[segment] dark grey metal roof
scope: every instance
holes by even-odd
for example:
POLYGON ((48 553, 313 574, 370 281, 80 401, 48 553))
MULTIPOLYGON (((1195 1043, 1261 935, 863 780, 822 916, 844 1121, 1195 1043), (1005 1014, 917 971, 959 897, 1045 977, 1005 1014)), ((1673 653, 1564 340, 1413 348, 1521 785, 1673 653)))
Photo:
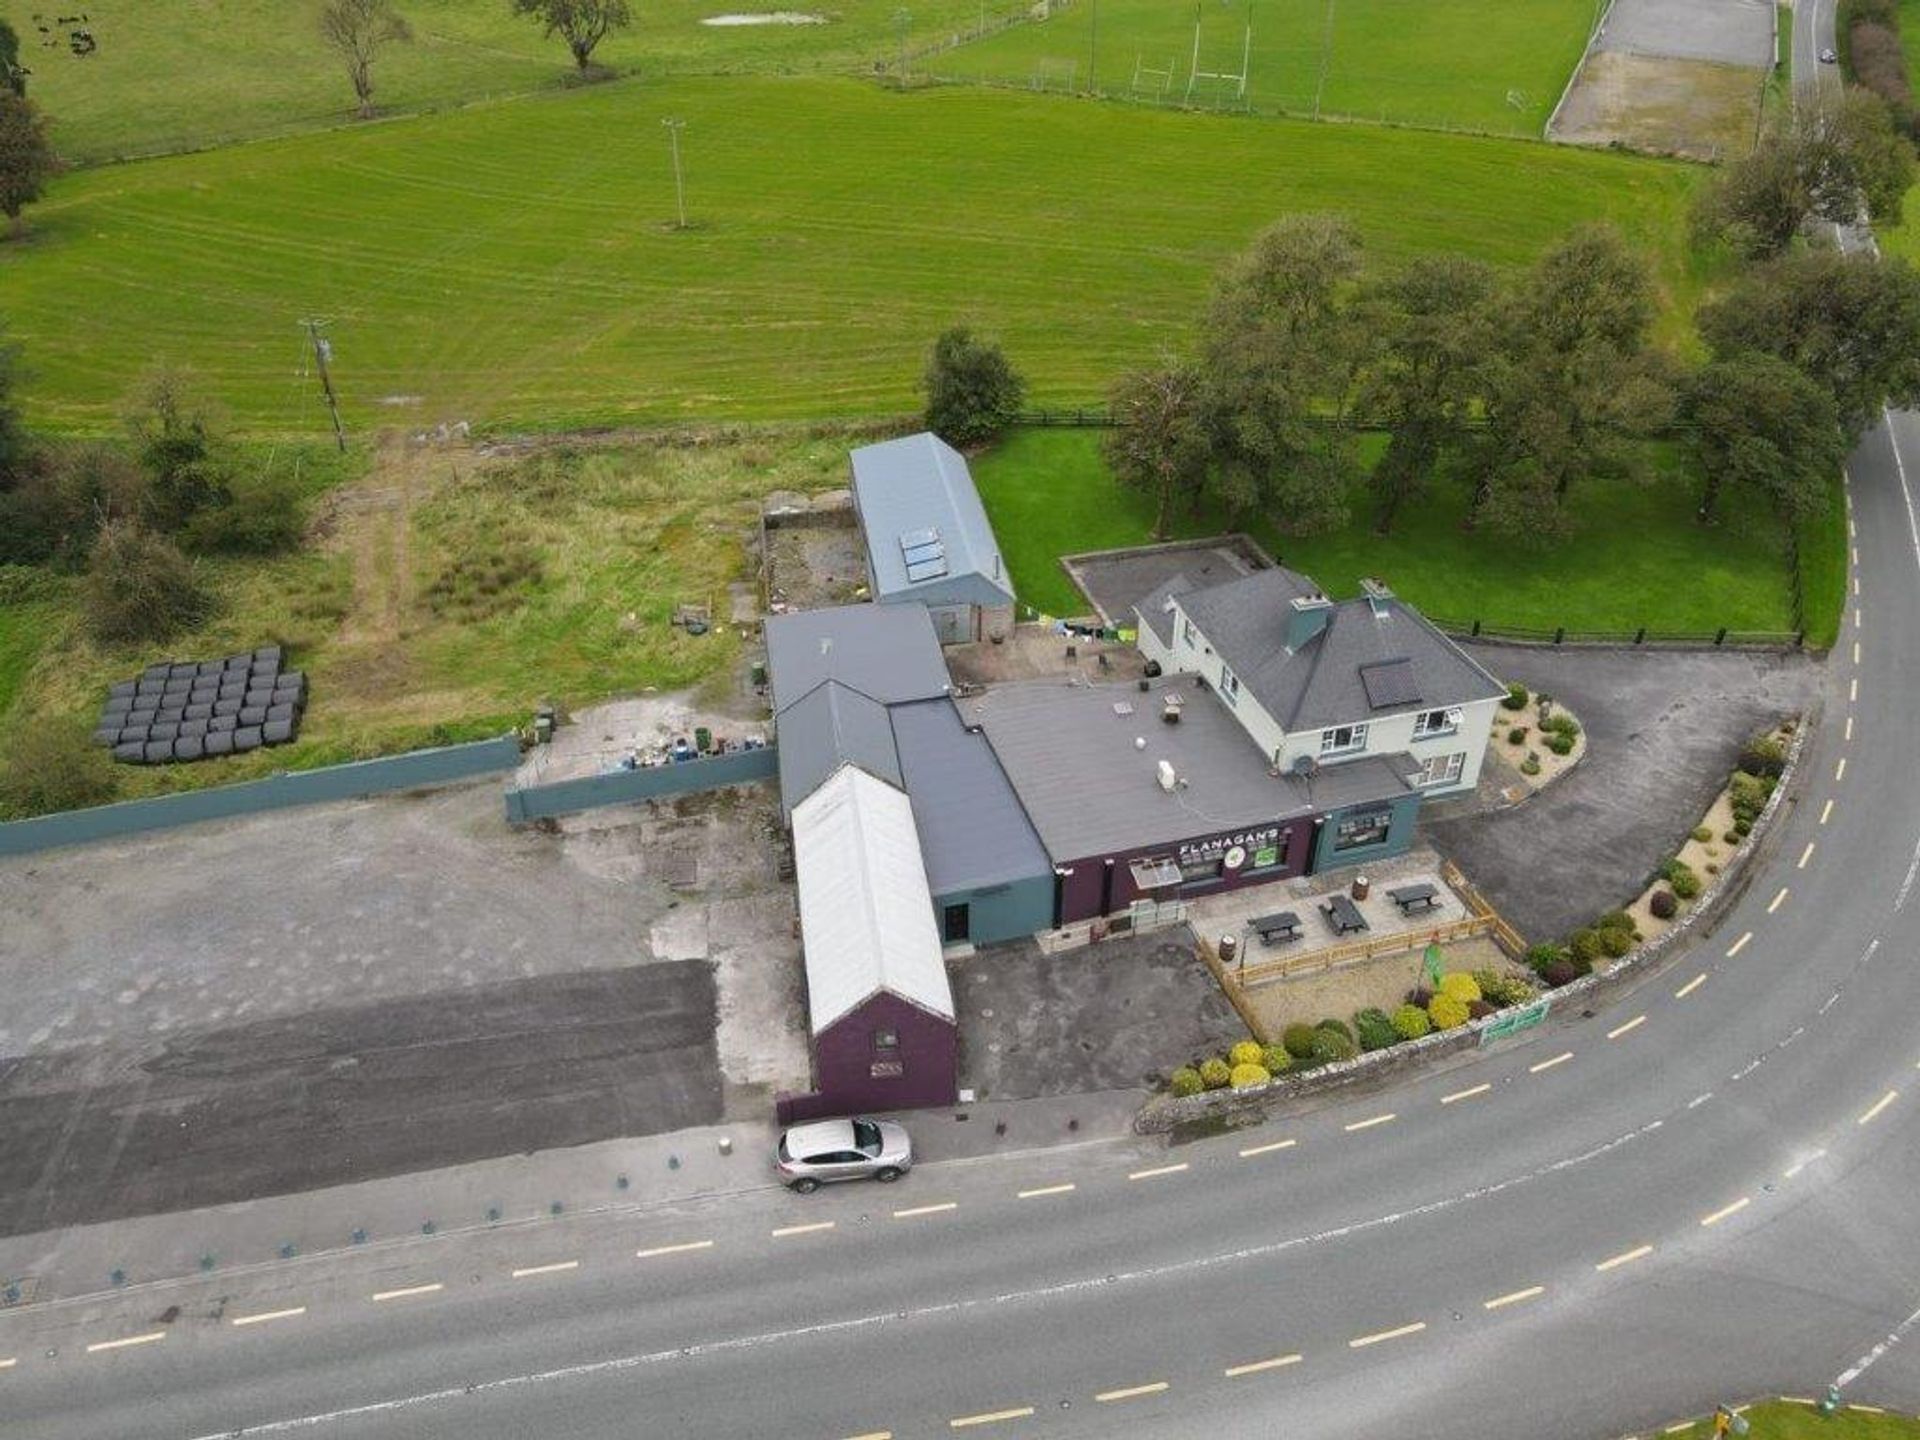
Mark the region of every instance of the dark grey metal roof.
POLYGON ((1406 751, 1388 755, 1373 755, 1321 767, 1310 777, 1295 777, 1294 783, 1316 812, 1332 811, 1370 802, 1401 798, 1417 788, 1415 781, 1422 768, 1406 751))
POLYGON ((1275 720, 1289 732, 1349 723, 1408 709, 1447 707, 1499 696, 1505 688, 1414 609, 1390 594, 1335 603, 1324 629, 1293 652, 1284 647, 1291 600, 1318 592, 1310 580, 1281 567, 1180 596, 1180 605, 1216 653, 1275 720), (1417 698, 1376 704, 1369 694, 1362 667, 1404 660, 1405 685, 1417 698))
POLYGON ((857 604, 769 617, 764 624, 773 707, 777 717, 825 681, 833 680, 883 704, 930 698, 947 694, 949 678, 930 616, 919 606, 857 604))
POLYGON ((924 596, 934 603, 965 600, 981 604, 1010 604, 1014 598, 1011 580, 963 456, 935 435, 923 433, 854 449, 851 454, 853 493, 865 536, 875 598, 885 600, 924 596))
POLYGON ((1049 681, 1008 684, 956 701, 963 722, 980 725, 1048 852, 1056 862, 1128 850, 1302 813, 1310 809, 1294 785, 1271 774, 1266 760, 1217 698, 1187 676, 1151 681, 1148 693, 1131 686, 1072 686, 1049 681), (1176 726, 1163 723, 1164 696, 1170 691, 1182 698, 1182 719, 1176 726), (1182 783, 1170 793, 1158 785, 1157 763, 1164 758, 1182 783))
POLYGON ((1184 572, 1164 582, 1139 601, 1133 611, 1135 618, 1169 647, 1173 644, 1173 620, 1166 603, 1171 597, 1184 596, 1195 588, 1184 572))
POLYGON ((886 707, 865 695, 833 680, 818 686, 779 714, 777 735, 782 806, 789 821, 795 808, 847 763, 898 787, 902 785, 902 771, 886 707))
POLYGON ((984 736, 966 730, 952 700, 942 699, 892 706, 890 714, 902 772, 916 820, 929 882, 935 896, 1048 874, 1052 868, 1033 826, 984 736))

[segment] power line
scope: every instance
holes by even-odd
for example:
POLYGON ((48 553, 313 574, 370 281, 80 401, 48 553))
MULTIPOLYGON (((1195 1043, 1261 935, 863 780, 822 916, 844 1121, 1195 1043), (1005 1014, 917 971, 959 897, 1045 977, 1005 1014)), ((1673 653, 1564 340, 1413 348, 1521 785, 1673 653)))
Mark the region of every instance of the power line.
POLYGON ((330 343, 321 334, 322 322, 309 318, 301 322, 307 330, 330 414, 339 450, 343 453, 348 449, 338 408, 337 399, 330 375, 329 362, 331 355, 330 343))

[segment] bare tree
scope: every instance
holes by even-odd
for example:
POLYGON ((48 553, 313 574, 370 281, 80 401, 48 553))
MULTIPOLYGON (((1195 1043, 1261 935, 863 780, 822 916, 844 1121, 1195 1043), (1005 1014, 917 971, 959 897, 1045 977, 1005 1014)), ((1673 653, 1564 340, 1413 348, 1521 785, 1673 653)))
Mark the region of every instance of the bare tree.
POLYGON ((374 116, 372 66, 379 48, 390 42, 404 42, 412 40, 411 26, 393 8, 391 0, 326 0, 318 23, 323 40, 342 57, 359 103, 358 114, 364 119, 374 116))
POLYGON ((513 14, 533 16, 542 22, 547 36, 560 35, 566 43, 582 76, 589 71, 592 54, 599 43, 611 30, 630 26, 632 17, 627 0, 511 0, 513 14))

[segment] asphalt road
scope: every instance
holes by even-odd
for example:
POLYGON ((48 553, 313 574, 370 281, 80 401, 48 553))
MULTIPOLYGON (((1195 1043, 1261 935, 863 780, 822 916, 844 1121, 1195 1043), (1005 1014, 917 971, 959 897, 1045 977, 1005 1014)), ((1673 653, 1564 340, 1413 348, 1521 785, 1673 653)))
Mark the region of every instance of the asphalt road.
POLYGON ((466 1437, 1055 1435, 1060 1436, 1616 1436, 1763 1391, 1811 1394, 1838 1376, 1856 1401, 1920 1409, 1920 1350, 1884 1342, 1920 1308, 1920 1032, 1916 1031, 1920 776, 1905 752, 1909 702, 1920 679, 1920 535, 1904 466, 1920 460, 1920 424, 1903 415, 1865 440, 1851 467, 1859 578, 1797 790, 1720 932, 1626 1000, 1419 1080, 1180 1148, 1094 1146, 919 1170, 905 1182, 796 1197, 775 1190, 632 1217, 491 1231, 0 1315, 0 1435, 56 1440, 221 1436, 466 1437))

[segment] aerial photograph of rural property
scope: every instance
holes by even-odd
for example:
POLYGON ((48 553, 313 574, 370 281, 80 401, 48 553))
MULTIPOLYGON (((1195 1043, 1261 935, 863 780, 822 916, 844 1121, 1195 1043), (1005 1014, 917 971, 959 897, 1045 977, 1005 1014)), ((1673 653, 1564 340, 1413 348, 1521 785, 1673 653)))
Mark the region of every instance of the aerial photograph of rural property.
POLYGON ((1657 1440, 1920 1440, 1920 763, 1920 445, 1920 0, 0 0, 0 1440, 1657 1440))

